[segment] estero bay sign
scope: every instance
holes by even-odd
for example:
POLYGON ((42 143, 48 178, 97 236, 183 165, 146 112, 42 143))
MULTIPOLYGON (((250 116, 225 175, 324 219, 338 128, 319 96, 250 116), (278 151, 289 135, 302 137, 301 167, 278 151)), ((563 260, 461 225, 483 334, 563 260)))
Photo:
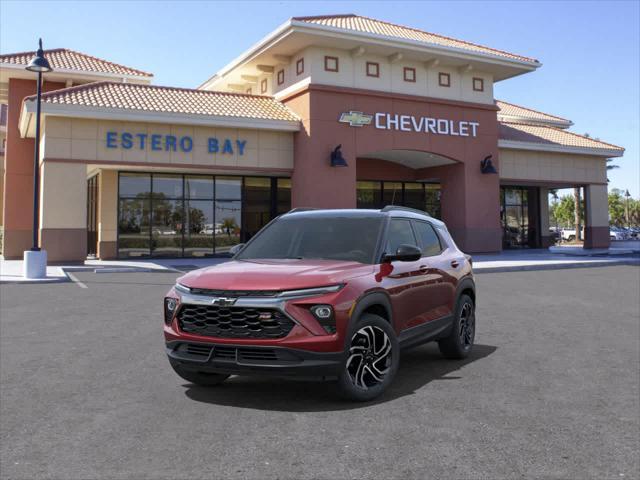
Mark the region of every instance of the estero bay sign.
MULTIPOLYGON (((171 135, 107 131, 106 134, 106 147, 111 148, 134 149, 144 150, 148 148, 154 151, 192 152, 194 143, 191 136, 179 136, 171 135)), ((207 147, 208 153, 233 154, 243 155, 247 141, 243 140, 219 139, 215 137, 209 137, 207 140, 207 147)))
POLYGON ((385 130, 392 130, 442 135, 469 137, 476 137, 478 132, 479 122, 467 121, 456 121, 448 119, 433 118, 424 116, 418 117, 412 115, 392 114, 384 112, 378 112, 372 115, 357 111, 342 112, 338 121, 342 123, 347 123, 353 127, 360 127, 374 123, 375 128, 385 130))

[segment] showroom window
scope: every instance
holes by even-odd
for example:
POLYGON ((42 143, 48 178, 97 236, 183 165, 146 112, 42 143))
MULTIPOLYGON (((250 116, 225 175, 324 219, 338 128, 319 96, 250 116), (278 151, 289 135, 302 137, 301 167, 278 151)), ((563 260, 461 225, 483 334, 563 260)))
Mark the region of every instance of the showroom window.
POLYGON ((118 223, 118 256, 122 258, 139 257, 203 257, 215 255, 225 255, 233 245, 247 240, 279 213, 289 211, 291 202, 290 179, 279 178, 164 174, 130 173, 120 172, 119 178, 118 223))
POLYGON ((440 184, 433 183, 413 182, 364 181, 357 181, 357 208, 379 209, 389 205, 393 205, 404 206, 424 211, 434 218, 441 218, 440 197, 440 184))

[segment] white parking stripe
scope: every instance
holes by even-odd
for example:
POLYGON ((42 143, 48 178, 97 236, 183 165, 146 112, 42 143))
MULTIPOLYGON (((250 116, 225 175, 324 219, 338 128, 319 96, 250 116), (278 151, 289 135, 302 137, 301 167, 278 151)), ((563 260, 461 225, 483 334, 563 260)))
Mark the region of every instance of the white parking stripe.
POLYGON ((81 288, 87 289, 89 287, 88 286, 79 280, 76 276, 69 272, 67 272, 67 276, 76 284, 81 288))

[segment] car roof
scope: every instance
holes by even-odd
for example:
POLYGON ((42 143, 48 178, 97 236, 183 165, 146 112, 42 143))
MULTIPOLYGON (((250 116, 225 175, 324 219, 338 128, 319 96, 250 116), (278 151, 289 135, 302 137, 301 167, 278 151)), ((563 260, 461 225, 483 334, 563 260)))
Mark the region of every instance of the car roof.
POLYGON ((444 226, 444 223, 432 217, 425 212, 407 207, 393 206, 388 206, 381 209, 324 209, 302 208, 295 208, 285 214, 285 216, 324 217, 351 217, 355 218, 372 217, 391 217, 408 218, 422 220, 426 220, 437 225, 444 226))

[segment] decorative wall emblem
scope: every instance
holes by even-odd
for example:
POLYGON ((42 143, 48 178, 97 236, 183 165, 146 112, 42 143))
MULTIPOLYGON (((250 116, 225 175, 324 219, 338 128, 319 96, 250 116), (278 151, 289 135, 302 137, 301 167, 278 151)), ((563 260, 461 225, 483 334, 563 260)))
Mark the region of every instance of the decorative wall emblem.
POLYGON ((373 115, 366 114, 362 112, 358 111, 351 111, 347 112, 343 112, 339 118, 339 122, 343 123, 347 123, 353 127, 360 127, 371 124, 373 119, 373 115))

